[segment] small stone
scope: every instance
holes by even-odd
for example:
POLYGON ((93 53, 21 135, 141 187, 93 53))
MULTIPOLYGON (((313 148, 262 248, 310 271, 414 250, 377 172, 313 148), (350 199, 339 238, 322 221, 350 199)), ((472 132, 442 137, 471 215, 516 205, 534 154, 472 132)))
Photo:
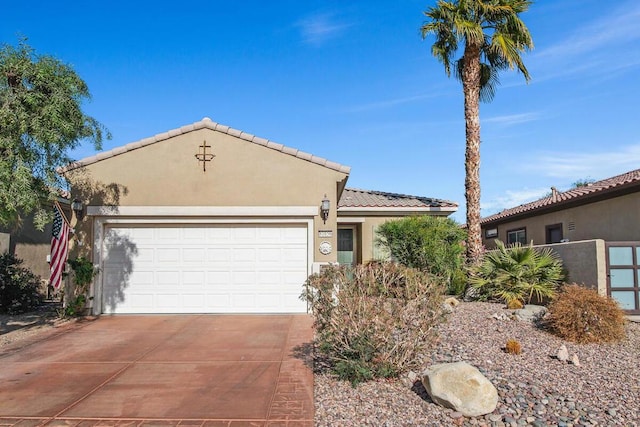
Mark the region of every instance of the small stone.
POLYGON ((459 412, 455 411, 454 411, 449 414, 449 416, 453 419, 463 418, 463 414, 459 412))
POLYGON ((460 304, 459 300, 454 297, 449 297, 444 300, 444 303, 452 307, 456 307, 460 304))
POLYGON ((502 420, 502 416, 498 414, 493 414, 489 415, 489 420, 493 422, 497 422, 502 420))
POLYGON ((615 416, 617 415, 617 411, 613 408, 611 408, 607 410, 607 413, 611 416, 615 416))
POLYGON ((576 366, 580 366, 580 363, 579 358, 577 354, 574 354, 571 360, 571 363, 576 366))
POLYGON ((558 360, 563 361, 563 362, 568 360, 569 356, 567 348, 565 345, 562 345, 558 350, 557 354, 556 356, 558 360))

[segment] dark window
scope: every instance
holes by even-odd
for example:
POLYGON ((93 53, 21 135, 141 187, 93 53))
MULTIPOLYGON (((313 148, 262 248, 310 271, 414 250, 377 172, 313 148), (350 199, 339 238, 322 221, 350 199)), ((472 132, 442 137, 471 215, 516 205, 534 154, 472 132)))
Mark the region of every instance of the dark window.
POLYGON ((521 243, 519 244, 526 245, 527 243, 526 232, 526 228, 520 228, 522 229, 518 229, 507 231, 507 244, 511 245, 517 243, 521 243))
POLYGON ((490 229, 486 229, 485 232, 485 238, 496 238, 498 235, 498 229, 496 228, 492 228, 490 229))
POLYGON ((353 251, 353 229, 338 229, 338 251, 353 251))
POLYGON ((563 227, 561 223, 559 224, 550 225, 546 226, 546 244, 559 243, 563 240, 563 227))

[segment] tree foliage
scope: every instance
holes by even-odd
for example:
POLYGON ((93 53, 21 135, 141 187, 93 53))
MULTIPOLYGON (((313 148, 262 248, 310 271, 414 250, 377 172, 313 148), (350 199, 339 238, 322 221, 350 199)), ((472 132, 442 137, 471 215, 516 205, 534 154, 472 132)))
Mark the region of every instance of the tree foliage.
POLYGON ((433 55, 443 63, 446 73, 449 77, 452 71, 463 84, 466 136, 465 167, 465 194, 467 205, 467 223, 468 233, 467 258, 472 263, 479 261, 482 254, 482 245, 480 221, 480 132, 479 101, 492 101, 499 81, 498 75, 500 71, 507 69, 515 69, 522 73, 527 81, 531 78, 520 54, 534 47, 529 31, 518 14, 527 11, 531 2, 527 0, 454 0, 450 1, 438 0, 437 6, 429 8, 424 14, 428 19, 421 28, 423 38, 434 34, 435 40, 431 50, 433 55), (464 52, 458 60, 454 59, 460 50, 464 52))
POLYGON ((446 281, 450 293, 461 293, 464 289, 463 267, 464 263, 463 255, 464 251, 463 242, 466 237, 466 232, 453 219, 430 216, 412 216, 398 220, 388 221, 382 224, 377 230, 379 243, 388 250, 394 260, 408 267, 420 269, 441 277, 446 281), (462 286, 456 286, 460 281, 462 286))
POLYGON ((82 111, 82 102, 91 99, 87 85, 70 66, 51 56, 36 54, 23 38, 17 46, 3 45, 0 49, 0 226, 17 225, 26 214, 35 213, 35 225, 41 229, 49 218, 49 212, 42 208, 44 200, 57 198, 57 191, 65 186, 62 178, 56 173, 56 169, 71 162, 68 152, 89 139, 98 150, 104 137, 110 138, 109 132, 97 121, 82 111))

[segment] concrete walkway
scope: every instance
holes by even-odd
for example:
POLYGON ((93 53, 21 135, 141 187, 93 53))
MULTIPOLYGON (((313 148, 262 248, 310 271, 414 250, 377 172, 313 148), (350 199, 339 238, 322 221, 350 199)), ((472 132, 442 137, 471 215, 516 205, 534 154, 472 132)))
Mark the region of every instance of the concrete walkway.
POLYGON ((162 425, 215 426, 313 426, 313 373, 303 360, 312 338, 311 317, 304 315, 160 315, 154 316, 116 316, 68 325, 20 346, 0 349, 0 425, 33 426, 37 425, 64 426, 162 425))

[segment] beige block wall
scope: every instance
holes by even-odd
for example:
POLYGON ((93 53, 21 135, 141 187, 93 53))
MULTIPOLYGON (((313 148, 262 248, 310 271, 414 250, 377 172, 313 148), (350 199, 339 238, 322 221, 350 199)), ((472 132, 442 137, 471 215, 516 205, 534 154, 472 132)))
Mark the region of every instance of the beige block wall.
POLYGON ((544 245, 540 245, 537 247, 549 247, 562 259, 564 267, 567 271, 568 276, 566 280, 567 282, 579 284, 591 289, 596 289, 600 295, 606 296, 607 292, 607 279, 606 262, 605 241, 600 239, 581 241, 544 245))
MULTIPOLYGON (((573 241, 596 239, 602 239, 606 241, 640 241, 640 192, 566 209, 529 218, 498 224, 498 239, 507 242, 507 231, 525 227, 528 242, 532 241, 536 244, 546 244, 546 226, 562 223, 563 229, 563 238, 573 241)), ((494 239, 485 239, 484 234, 485 228, 496 228, 496 226, 484 226, 483 231, 483 242, 487 248, 494 248, 494 239)))

